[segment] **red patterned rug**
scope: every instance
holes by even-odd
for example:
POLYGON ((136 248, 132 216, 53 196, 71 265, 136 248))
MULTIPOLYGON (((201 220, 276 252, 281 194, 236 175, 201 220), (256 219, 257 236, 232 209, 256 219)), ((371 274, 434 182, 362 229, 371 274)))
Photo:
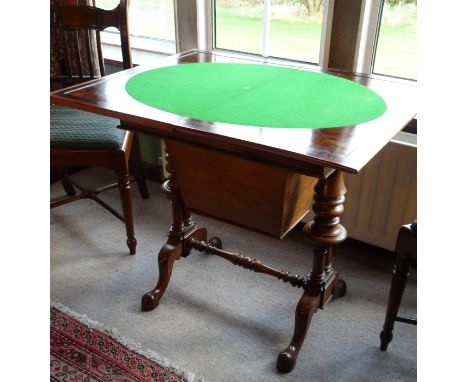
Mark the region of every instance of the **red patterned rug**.
POLYGON ((59 309, 51 306, 50 317, 50 348, 51 352, 50 367, 51 381, 72 382, 100 382, 147 381, 164 382, 195 381, 194 376, 179 369, 165 365, 165 361, 156 361, 154 356, 147 357, 116 340, 114 332, 107 330, 97 330, 96 327, 102 328, 99 324, 95 323, 84 316, 77 315, 63 307, 59 309))

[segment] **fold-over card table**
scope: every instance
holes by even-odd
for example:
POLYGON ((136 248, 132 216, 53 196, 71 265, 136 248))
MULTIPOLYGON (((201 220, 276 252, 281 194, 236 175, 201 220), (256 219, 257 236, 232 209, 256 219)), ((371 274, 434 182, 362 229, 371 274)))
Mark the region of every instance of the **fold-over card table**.
POLYGON ((218 256, 246 269, 272 276, 304 291, 295 312, 295 327, 291 342, 278 356, 277 369, 281 372, 291 372, 306 335, 312 315, 320 308, 324 308, 333 296, 344 296, 347 286, 332 266, 331 251, 333 246, 344 241, 348 233, 339 220, 343 213, 346 189, 343 180, 343 173, 356 174, 400 130, 415 116, 415 87, 399 81, 381 79, 370 76, 276 62, 272 63, 221 53, 190 51, 158 61, 154 67, 137 67, 52 93, 50 102, 120 119, 122 128, 157 136, 165 139, 168 179, 160 188, 171 202, 173 220, 167 241, 158 255, 159 278, 154 288, 142 297, 142 310, 151 310, 156 308, 169 283, 175 260, 188 256, 194 250, 218 256), (313 262, 311 271, 302 276, 275 269, 251 257, 223 249, 221 238, 208 238, 206 228, 194 223, 190 210, 281 238, 301 220, 311 207, 315 216, 304 228, 304 236, 313 244, 313 262))

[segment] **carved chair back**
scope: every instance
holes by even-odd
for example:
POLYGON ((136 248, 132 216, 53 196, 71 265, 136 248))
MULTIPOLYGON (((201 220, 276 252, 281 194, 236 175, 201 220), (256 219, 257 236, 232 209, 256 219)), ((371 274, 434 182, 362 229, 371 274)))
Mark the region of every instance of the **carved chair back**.
POLYGON ((51 7, 51 39, 55 41, 58 51, 56 60, 58 68, 51 75, 51 84, 54 88, 58 84, 65 86, 89 80, 106 75, 102 52, 100 32, 109 27, 115 27, 119 31, 121 44, 123 68, 127 69, 132 67, 128 30, 128 14, 129 0, 121 0, 114 10, 106 10, 90 5, 64 5, 58 4, 51 7))

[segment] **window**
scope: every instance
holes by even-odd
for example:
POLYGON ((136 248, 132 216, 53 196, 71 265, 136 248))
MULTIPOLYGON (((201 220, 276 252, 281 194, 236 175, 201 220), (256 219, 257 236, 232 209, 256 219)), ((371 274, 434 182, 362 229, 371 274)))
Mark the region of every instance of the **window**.
POLYGON ((417 79, 416 40, 417 0, 371 0, 367 2, 363 26, 363 34, 361 42, 361 50, 358 71, 392 76, 415 80, 417 79))
MULTIPOLYGON (((174 13, 174 5, 173 0, 130 0, 129 21, 130 43, 132 48, 136 49, 152 51, 160 51, 168 53, 175 53, 175 36, 174 13)), ((103 41, 111 45, 119 45, 120 41, 116 33, 110 30, 103 33, 103 41)), ((112 9, 116 7, 120 0, 95 0, 97 6, 107 9, 112 9)))
POLYGON ((394 76, 412 79, 417 79, 416 50, 416 29, 417 7, 417 0, 385 0, 381 5, 381 10, 380 25, 375 49, 373 67, 372 72, 380 74, 386 74, 394 76))
MULTIPOLYGON (((288 59, 327 66, 332 29, 343 29, 343 24, 333 25, 333 17, 338 6, 346 14, 346 9, 353 10, 360 2, 336 2, 332 0, 197 0, 197 12, 192 9, 194 0, 131 0, 130 19, 131 47, 137 50, 133 60, 139 61, 144 51, 172 54, 176 52, 175 35, 175 21, 185 27, 179 30, 179 40, 193 40, 193 34, 197 35, 199 46, 259 55, 266 57, 288 59), (174 19, 174 3, 184 11, 174 19), (191 28, 185 28, 188 24, 197 26, 198 19, 198 33, 191 28)), ((349 29, 352 33, 359 28, 359 47, 353 52, 354 62, 351 69, 359 72, 380 74, 411 79, 416 79, 416 32, 417 0, 362 0, 361 18, 353 16, 345 27, 344 34, 349 29)), ((118 36, 114 33, 105 33, 102 40, 110 45, 119 45, 118 36)), ((112 10, 119 0, 95 0, 98 5, 112 10)), ((179 49, 190 49, 196 46, 196 42, 180 45, 179 49)))
POLYGON ((214 47, 218 49, 224 49, 256 54, 266 57, 276 57, 315 63, 319 63, 323 13, 323 0, 214 0, 214 47))
MULTIPOLYGON (((359 1, 337 3, 333 0, 213 0, 213 48, 257 54, 266 57, 274 57, 316 63, 327 66, 329 44, 332 34, 331 29, 334 12, 338 5, 342 14, 344 9, 359 6, 359 1)), ((359 28, 359 46, 355 53, 360 58, 351 70, 367 73, 373 73, 416 80, 417 76, 416 53, 416 34, 417 0, 367 0, 361 2, 361 20, 354 16, 345 27, 353 33, 358 29, 356 24, 362 22, 359 28)), ((341 28, 343 24, 336 24, 333 28, 341 28)))

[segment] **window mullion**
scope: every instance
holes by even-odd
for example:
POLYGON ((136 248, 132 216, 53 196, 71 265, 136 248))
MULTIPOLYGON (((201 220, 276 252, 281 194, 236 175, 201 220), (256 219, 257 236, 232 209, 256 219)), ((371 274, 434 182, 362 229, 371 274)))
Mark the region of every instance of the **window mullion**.
POLYGON ((325 0, 323 4, 323 9, 322 24, 320 45, 319 60, 319 65, 324 67, 328 66, 330 47, 331 36, 331 32, 333 17, 334 8, 335 0, 325 0))
POLYGON ((177 52, 187 51, 198 47, 198 39, 197 12, 197 0, 174 0, 174 18, 175 26, 176 48, 177 52))
POLYGON ((367 0, 365 5, 364 16, 362 22, 361 37, 359 47, 358 61, 356 71, 363 73, 372 73, 373 58, 374 56, 379 24, 381 9, 383 5, 383 0, 367 0))
POLYGON ((264 0, 264 4, 263 25, 263 37, 262 56, 265 57, 269 57, 270 53, 270 34, 271 12, 271 0, 264 0))
POLYGON ((215 21, 214 12, 215 7, 214 0, 197 0, 197 15, 198 37, 198 48, 202 50, 207 50, 209 51, 213 49, 215 45, 214 38, 215 21))

